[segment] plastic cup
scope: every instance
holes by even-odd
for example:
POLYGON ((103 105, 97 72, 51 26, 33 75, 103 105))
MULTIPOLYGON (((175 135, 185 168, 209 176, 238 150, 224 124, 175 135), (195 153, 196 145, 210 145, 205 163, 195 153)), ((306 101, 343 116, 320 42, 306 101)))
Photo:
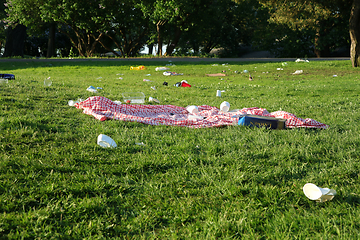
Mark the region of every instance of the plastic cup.
POLYGON ((217 90, 216 95, 217 97, 221 97, 221 91, 219 90, 217 90))
POLYGON ((318 202, 323 202, 331 200, 336 195, 336 191, 332 189, 327 188, 323 188, 319 187, 314 184, 310 183, 308 183, 303 186, 303 191, 306 197, 307 197, 312 200, 314 200, 318 202))
POLYGON ((189 106, 185 109, 191 114, 195 114, 199 112, 198 107, 194 105, 190 105, 192 106, 189 106))
POLYGON ((222 102, 220 106, 220 110, 224 112, 228 112, 230 108, 230 103, 225 101, 223 102, 222 102))
POLYGON ((113 139, 106 135, 102 134, 100 134, 97 139, 97 144, 101 146, 101 147, 108 148, 113 148, 117 147, 117 145, 113 139))
POLYGON ((52 81, 51 81, 50 77, 44 80, 44 86, 48 87, 52 85, 52 81))

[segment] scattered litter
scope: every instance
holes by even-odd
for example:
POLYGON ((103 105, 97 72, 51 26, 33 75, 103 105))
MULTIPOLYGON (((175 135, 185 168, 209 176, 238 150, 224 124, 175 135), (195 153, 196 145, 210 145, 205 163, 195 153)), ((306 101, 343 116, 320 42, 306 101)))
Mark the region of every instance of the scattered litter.
POLYGON ((175 64, 169 63, 170 64, 166 64, 166 66, 177 66, 175 64))
POLYGON ((227 71, 225 70, 221 71, 225 73, 227 71))
POLYGON ((212 66, 218 66, 218 64, 212 64, 212 66))
POLYGON ((221 90, 221 92, 227 92, 225 90, 221 90))
POLYGON ((96 87, 96 89, 100 89, 100 90, 104 88, 100 87, 96 87))
POLYGON ((186 80, 182 80, 182 81, 175 84, 174 85, 174 86, 179 87, 191 87, 190 83, 189 85, 188 82, 186 80))
POLYGON ((244 73, 248 73, 248 70, 243 70, 244 73))
POLYGON ((249 80, 252 81, 253 79, 253 78, 249 73, 249 80))
POLYGON ((230 108, 230 103, 225 101, 221 103, 220 106, 220 111, 224 112, 228 112, 230 108))
POLYGON ((217 90, 216 95, 217 97, 221 97, 221 91, 219 90, 217 90))
POLYGON ((238 71, 236 70, 233 72, 236 74, 238 74, 238 71))
POLYGON ((149 97, 149 102, 153 102, 160 103, 160 101, 159 100, 152 97, 149 97))
POLYGON ((48 87, 52 85, 52 82, 51 77, 48 77, 48 78, 44 80, 44 86, 48 87))
POLYGON ((186 110, 191 114, 197 114, 199 112, 198 107, 194 105, 189 105, 191 106, 186 107, 186 110))
POLYGON ((277 68, 277 70, 283 70, 283 68, 277 68))
POLYGON ((140 143, 135 143, 136 145, 145 146, 147 145, 142 142, 140 143))
POLYGON ((336 191, 332 189, 327 188, 323 188, 319 187, 314 184, 310 183, 306 183, 303 187, 303 191, 306 197, 307 197, 312 200, 314 200, 318 202, 325 202, 333 199, 336 194, 336 191))
POLYGON ((130 69, 131 70, 145 70, 146 68, 146 67, 142 65, 142 66, 135 67, 131 66, 130 69))
POLYGON ((228 63, 224 63, 224 64, 221 65, 223 66, 228 65, 228 63))
POLYGON ((11 74, 0 74, 0 79, 16 80, 15 79, 15 75, 11 74))
POLYGON ((287 62, 283 62, 282 65, 283 66, 287 66, 287 62))
POLYGON ((337 75, 333 75, 333 77, 337 77, 337 75))
POLYGON ((79 101, 70 100, 68 102, 69 107, 70 106, 74 106, 76 102, 77 104, 78 102, 79 101))
POLYGON ((257 128, 263 127, 273 129, 285 129, 286 125, 285 126, 286 119, 272 117, 253 115, 248 115, 244 116, 240 116, 238 121, 238 125, 240 125, 252 127, 259 127, 257 128))
POLYGON ((309 62, 309 60, 305 60, 298 58, 298 59, 294 61, 296 62, 309 62))
POLYGON ((163 84, 164 86, 168 86, 168 82, 164 81, 163 84))
POLYGON ((124 100, 124 102, 129 103, 144 103, 145 101, 145 97, 144 93, 140 92, 124 92, 126 93, 122 93, 124 100))
POLYGON ((292 72, 293 75, 302 74, 303 72, 303 70, 296 70, 293 74, 292 72))
POLYGON ((118 79, 122 80, 124 78, 120 77, 118 79))
POLYGON ((153 90, 156 90, 156 87, 155 86, 151 86, 152 91, 153 90))
POLYGON ((214 74, 206 74, 207 76, 214 77, 222 76, 226 76, 226 74, 222 73, 218 73, 214 74))
POLYGON ((151 74, 147 74, 144 76, 151 76, 151 74))
POLYGON ((113 139, 106 135, 102 134, 100 134, 97 139, 97 144, 104 148, 116 148, 117 146, 117 145, 113 139))
POLYGON ((155 71, 162 71, 169 70, 169 68, 167 67, 157 67, 156 66, 155 71))
POLYGON ((153 82, 151 80, 147 79, 143 79, 143 81, 148 82, 153 82))
POLYGON ((89 86, 86 90, 90 92, 97 93, 97 89, 95 87, 91 86, 89 86))
POLYGON ((167 71, 163 72, 163 75, 166 76, 172 76, 179 75, 183 75, 183 73, 179 73, 167 71))

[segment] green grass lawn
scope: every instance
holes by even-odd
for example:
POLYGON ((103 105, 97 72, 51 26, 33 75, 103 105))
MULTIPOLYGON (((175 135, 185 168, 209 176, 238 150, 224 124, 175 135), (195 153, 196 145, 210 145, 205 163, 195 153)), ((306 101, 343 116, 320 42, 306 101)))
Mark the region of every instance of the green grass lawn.
POLYGON ((103 239, 108 238, 131 239, 358 239, 360 232, 360 183, 359 179, 360 161, 360 110, 360 70, 351 67, 350 61, 311 61, 307 63, 288 62, 285 67, 279 62, 187 62, 183 61, 173 62, 170 70, 184 75, 167 77, 154 69, 169 64, 168 60, 146 61, 105 61, 97 60, 40 62, 36 60, 0 61, 0 73, 15 74, 16 79, 0 85, 0 239, 103 239), (189 105, 207 105, 219 107, 221 102, 228 101, 233 109, 252 107, 266 108, 269 112, 284 110, 302 118, 311 118, 329 125, 329 129, 298 129, 274 130, 236 126, 196 129, 166 126, 155 126, 110 120, 102 122, 67 104, 69 100, 84 99, 96 95, 122 101, 122 92, 140 92, 158 99, 161 103, 185 107, 189 105), (323 203, 317 203, 306 198, 301 187, 307 182, 337 190, 337 194, 333 200, 323 203), (114 149, 103 149, 95 143, 99 134, 111 136, 119 146, 114 149), (186 79, 192 88, 177 88, 172 85, 186 79), (85 90, 90 85, 103 88, 97 95, 85 90), (226 77, 206 77, 207 73, 219 73, 226 70, 226 77), (130 66, 146 65, 147 69, 140 71, 130 70, 130 66), (50 76, 52 81, 52 86, 44 87, 44 80, 50 76), (255 80, 249 82, 249 75, 243 70, 248 70, 255 80), (220 97, 216 97, 216 90, 225 90, 220 97), (302 74, 292 75, 297 70, 303 70, 302 74), (170 86, 163 86, 165 80, 170 86), (153 82, 143 82, 144 78, 153 82))

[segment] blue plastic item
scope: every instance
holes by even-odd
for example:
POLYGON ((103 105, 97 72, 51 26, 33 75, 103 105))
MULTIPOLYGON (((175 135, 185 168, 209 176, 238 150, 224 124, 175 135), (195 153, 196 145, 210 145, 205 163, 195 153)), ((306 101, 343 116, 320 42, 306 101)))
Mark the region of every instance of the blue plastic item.
POLYGON ((273 129, 285 129, 286 127, 285 125, 286 119, 281 119, 277 118, 260 116, 254 115, 247 115, 249 116, 244 116, 239 118, 238 122, 238 126, 239 125, 254 127, 259 127, 257 128, 263 127, 273 129))
POLYGON ((0 79, 16 80, 15 79, 15 75, 11 74, 0 74, 0 79))

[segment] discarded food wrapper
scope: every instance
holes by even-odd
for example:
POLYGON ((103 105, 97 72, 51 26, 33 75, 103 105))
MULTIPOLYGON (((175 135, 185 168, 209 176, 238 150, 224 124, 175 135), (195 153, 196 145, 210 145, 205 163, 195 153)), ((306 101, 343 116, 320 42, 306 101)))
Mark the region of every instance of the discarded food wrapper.
POLYGON ((305 60, 298 58, 298 59, 294 61, 296 62, 309 62, 309 60, 305 60))
POLYGON ((333 77, 337 77, 337 75, 333 75, 333 77))
POLYGON ((166 76, 172 76, 179 75, 183 75, 183 73, 179 73, 167 71, 163 72, 163 75, 166 76))
POLYGON ((189 105, 191 106, 186 107, 186 110, 191 114, 197 114, 199 112, 198 107, 194 105, 189 105))
POLYGON ((286 119, 270 117, 254 115, 246 115, 244 116, 240 116, 238 120, 238 125, 240 125, 252 127, 259 127, 257 128, 263 127, 273 129, 285 129, 286 127, 285 122, 286 124, 286 119))
POLYGON ((295 75, 302 74, 303 72, 303 70, 297 70, 293 73, 291 74, 295 75))
POLYGON ((282 65, 283 66, 287 66, 287 62, 283 62, 282 65))
POLYGON ((135 143, 136 145, 145 146, 146 144, 145 145, 142 141, 141 143, 135 143))
POLYGON ((327 188, 323 188, 319 187, 312 183, 306 183, 303 187, 303 191, 306 197, 307 197, 312 200, 314 200, 318 202, 325 202, 333 199, 336 194, 336 191, 332 189, 327 188))
POLYGON ((230 108, 230 103, 225 101, 223 102, 222 102, 220 106, 220 110, 223 112, 228 112, 230 108))
POLYGON ((142 66, 135 67, 131 66, 130 69, 131 70, 144 70, 147 68, 145 66, 141 65, 142 66))
POLYGON ((169 70, 169 68, 167 67, 157 67, 156 66, 155 71, 162 71, 169 70))
POLYGON ((147 79, 143 79, 143 81, 148 82, 153 82, 151 80, 147 79))
POLYGON ((117 145, 113 139, 106 135, 102 134, 100 134, 97 139, 97 144, 102 147, 107 148, 116 148, 117 146, 117 145))
POLYGON ((168 86, 168 82, 164 81, 163 84, 164 86, 168 86))
POLYGON ((95 87, 91 86, 89 86, 86 90, 90 92, 97 93, 97 89, 95 87))
POLYGON ((15 79, 15 75, 11 74, 0 74, 0 79, 16 80, 15 79))
POLYGON ((283 70, 283 68, 277 68, 277 70, 283 70))
POLYGON ((159 100, 152 97, 149 97, 149 102, 153 102, 160 103, 160 101, 159 100))
POLYGON ((124 92, 126 93, 122 93, 124 102, 133 104, 136 103, 144 103, 145 101, 145 97, 144 93, 140 92, 124 92))
POLYGON ((155 86, 151 86, 152 91, 153 90, 156 90, 156 87, 155 86))

